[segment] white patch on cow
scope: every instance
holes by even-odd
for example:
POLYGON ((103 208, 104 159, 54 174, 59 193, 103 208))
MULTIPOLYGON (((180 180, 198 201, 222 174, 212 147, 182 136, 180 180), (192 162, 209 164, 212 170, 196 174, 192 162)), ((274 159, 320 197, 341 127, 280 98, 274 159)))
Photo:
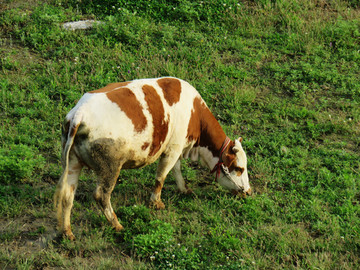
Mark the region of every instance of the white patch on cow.
POLYGON ((239 140, 235 140, 235 146, 238 151, 236 154, 237 158, 237 164, 242 168, 244 168, 244 171, 240 177, 236 177, 235 179, 241 178, 239 180, 239 184, 243 187, 245 192, 249 191, 250 190, 250 186, 249 181, 247 167, 247 157, 245 151, 244 151, 240 141, 239 140))
POLYGON ((237 165, 243 168, 246 168, 247 164, 247 158, 244 150, 243 149, 241 144, 239 140, 235 140, 235 147, 234 145, 233 150, 236 154, 237 158, 237 165))
POLYGON ((122 137, 131 138, 136 135, 134 131, 134 126, 130 119, 126 115, 123 111, 121 111, 118 105, 108 99, 105 93, 93 93, 89 94, 84 94, 85 101, 83 101, 83 97, 80 101, 81 103, 79 110, 87 112, 83 114, 83 123, 85 123, 86 127, 90 129, 90 140, 101 138, 108 138, 117 139, 122 137))
POLYGON ((172 171, 177 184, 178 188, 182 193, 185 193, 189 190, 186 187, 185 182, 181 173, 181 162, 179 158, 175 164, 172 171))
POLYGON ((216 165, 219 160, 219 158, 214 156, 213 155, 211 151, 206 147, 199 147, 199 160, 202 165, 206 166, 211 169, 216 165))
POLYGON ((193 161, 198 161, 199 159, 199 148, 201 147, 194 147, 195 141, 192 141, 187 147, 183 149, 182 158, 186 159, 190 158, 193 161))

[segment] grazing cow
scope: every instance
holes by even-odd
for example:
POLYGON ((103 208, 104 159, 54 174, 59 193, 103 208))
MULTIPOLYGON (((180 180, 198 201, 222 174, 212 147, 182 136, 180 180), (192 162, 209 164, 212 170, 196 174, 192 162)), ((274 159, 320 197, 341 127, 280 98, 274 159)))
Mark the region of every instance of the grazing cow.
POLYGON ((60 231, 71 240, 75 238, 70 227, 70 213, 81 170, 85 165, 94 171, 98 179, 98 184, 93 196, 107 218, 116 231, 123 229, 114 212, 110 202, 110 197, 121 169, 141 168, 160 159, 157 168, 155 186, 151 195, 150 202, 156 209, 163 209, 165 205, 161 200, 161 191, 167 175, 172 168, 179 192, 187 193, 192 192, 187 187, 181 173, 180 166, 180 158, 190 158, 194 160, 199 160, 215 173, 215 178, 221 185, 235 193, 245 195, 251 193, 248 179, 246 155, 241 144, 242 138, 232 141, 225 135, 223 130, 199 94, 188 82, 175 78, 168 77, 153 79, 144 79, 121 83, 114 83, 100 89, 86 93, 72 110, 67 114, 62 134, 62 161, 64 170, 58 184, 54 197, 60 231))

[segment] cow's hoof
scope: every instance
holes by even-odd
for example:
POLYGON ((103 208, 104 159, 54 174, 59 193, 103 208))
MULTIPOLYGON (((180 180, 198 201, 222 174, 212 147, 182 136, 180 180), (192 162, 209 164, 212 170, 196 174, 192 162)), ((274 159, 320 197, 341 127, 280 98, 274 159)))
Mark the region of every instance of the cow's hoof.
POLYGON ((114 228, 116 232, 119 232, 125 228, 120 224, 119 224, 114 227, 114 228))
POLYGON ((66 231, 68 232, 64 232, 63 236, 71 241, 75 241, 76 239, 76 238, 72 232, 66 231))
POLYGON ((179 193, 187 195, 193 194, 193 190, 189 188, 185 187, 186 188, 179 188, 178 191, 179 193))
POLYGON ((180 193, 186 195, 190 195, 194 194, 193 190, 188 188, 184 190, 179 190, 180 193))
POLYGON ((150 207, 155 209, 157 210, 161 210, 165 209, 165 205, 161 200, 159 201, 151 201, 150 203, 150 207))

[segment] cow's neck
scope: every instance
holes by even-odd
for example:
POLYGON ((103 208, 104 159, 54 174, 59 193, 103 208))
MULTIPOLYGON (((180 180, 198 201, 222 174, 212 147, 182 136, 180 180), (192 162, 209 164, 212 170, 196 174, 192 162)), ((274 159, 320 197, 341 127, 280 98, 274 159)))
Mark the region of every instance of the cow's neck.
POLYGON ((201 131, 199 143, 200 149, 200 155, 203 162, 207 165, 209 169, 213 169, 219 160, 220 151, 223 144, 226 138, 226 135, 219 123, 207 107, 203 107, 200 120, 201 131))

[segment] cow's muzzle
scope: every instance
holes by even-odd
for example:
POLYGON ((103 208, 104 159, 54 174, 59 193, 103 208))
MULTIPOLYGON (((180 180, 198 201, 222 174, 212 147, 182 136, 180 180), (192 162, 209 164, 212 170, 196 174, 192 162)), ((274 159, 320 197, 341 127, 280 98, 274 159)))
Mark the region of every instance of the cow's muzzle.
POLYGON ((252 195, 252 191, 250 187, 247 191, 240 190, 242 191, 236 190, 232 190, 232 194, 236 196, 239 196, 241 198, 247 198, 245 197, 250 196, 252 195))

